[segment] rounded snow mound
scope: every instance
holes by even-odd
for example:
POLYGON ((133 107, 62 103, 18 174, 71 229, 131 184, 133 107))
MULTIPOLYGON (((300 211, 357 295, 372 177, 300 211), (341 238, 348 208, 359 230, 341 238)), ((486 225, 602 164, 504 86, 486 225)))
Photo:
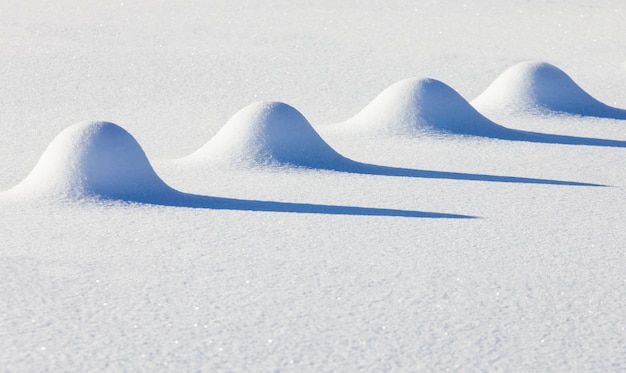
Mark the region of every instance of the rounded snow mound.
POLYGON ((51 142, 30 174, 19 184, 10 190, 9 194, 28 197, 53 196, 64 198, 104 198, 147 203, 161 201, 176 192, 168 186, 157 176, 140 145, 128 132, 116 124, 105 122, 87 122, 76 124, 65 129, 51 142))
POLYGON ((535 111, 533 110, 559 112, 587 116, 626 119, 626 110, 611 107, 595 99, 581 88, 571 77, 554 65, 544 62, 524 62, 511 67, 504 72, 479 96, 471 103, 478 109, 482 111, 494 111, 498 110, 513 111, 535 111))
POLYGON ((303 115, 297 110, 291 106, 280 102, 257 102, 247 106, 232 116, 223 128, 202 147, 181 160, 188 162, 205 164, 210 163, 253 166, 260 165, 287 165, 317 168, 333 169, 344 163, 346 159, 329 146, 319 135, 303 115))
POLYGON ((434 79, 420 79, 412 78, 397 82, 386 89, 371 101, 368 105, 352 118, 345 122, 346 127, 381 133, 402 134, 431 133, 430 132, 485 136, 498 135, 504 128, 491 121, 478 112, 459 94, 449 86, 442 82, 434 79))

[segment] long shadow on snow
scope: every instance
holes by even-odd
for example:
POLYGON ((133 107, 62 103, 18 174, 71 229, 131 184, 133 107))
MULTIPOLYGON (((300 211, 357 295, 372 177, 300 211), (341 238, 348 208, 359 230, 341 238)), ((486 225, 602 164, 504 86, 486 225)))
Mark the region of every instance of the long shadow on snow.
POLYGON ((509 176, 501 176, 485 174, 478 174, 454 172, 412 169, 362 163, 340 156, 340 158, 326 164, 316 166, 311 168, 358 174, 385 176, 440 179, 442 179, 494 182, 534 184, 573 186, 583 186, 606 187, 606 185, 590 183, 570 181, 521 177, 509 176))
POLYGON ((503 127, 495 131, 491 130, 484 133, 469 134, 476 136, 497 139, 512 141, 523 141, 537 143, 572 145, 608 147, 617 147, 626 148, 626 141, 606 139, 592 138, 572 136, 542 133, 538 132, 518 130, 503 127))
MULTIPOLYGON (((580 186, 591 186, 606 187, 606 185, 590 183, 569 181, 494 175, 422 170, 392 167, 361 163, 346 158, 326 168, 337 171, 364 174, 388 176, 445 179, 497 182, 580 186)), ((538 143, 608 147, 626 147, 626 141, 549 134, 511 129, 495 124, 486 131, 474 131, 470 133, 457 133, 456 135, 472 136, 511 141, 522 141, 538 143)))
POLYGON ((167 197, 163 196, 155 198, 142 198, 122 199, 131 202, 135 202, 166 206, 223 210, 300 213, 313 214, 368 216, 405 217, 414 218, 435 218, 464 219, 477 218, 474 216, 455 214, 393 209, 349 206, 283 202, 240 199, 195 195, 172 190, 167 197))
POLYGON ((388 176, 422 178, 443 179, 493 182, 514 183, 538 184, 572 186, 586 186, 603 187, 607 185, 580 182, 557 180, 507 176, 501 176, 485 174, 477 174, 441 171, 424 170, 401 168, 368 164, 351 161, 342 166, 338 165, 332 169, 337 171, 362 174, 388 176))

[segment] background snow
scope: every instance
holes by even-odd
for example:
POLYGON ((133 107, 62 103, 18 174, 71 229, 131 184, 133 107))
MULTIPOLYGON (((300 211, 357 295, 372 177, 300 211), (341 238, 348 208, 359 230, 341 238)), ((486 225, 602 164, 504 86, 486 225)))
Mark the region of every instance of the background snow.
MULTIPOLYGON (((554 63, 595 98, 611 106, 626 108, 626 60, 622 48, 625 5, 618 1, 561 3, 536 0, 513 5, 499 2, 371 2, 211 2, 87 2, 66 0, 52 3, 5 1, 0 4, 0 47, 4 69, 0 76, 0 190, 10 189, 28 175, 50 141, 67 126, 85 120, 107 120, 121 125, 138 140, 163 181, 186 193, 251 200, 449 213, 481 217, 477 219, 421 219, 392 216, 335 215, 81 203, 3 204, 0 208, 1 261, 0 360, 7 370, 333 370, 428 370, 461 369, 617 371, 626 369, 624 251, 624 149, 450 137, 380 139, 334 133, 331 126, 352 117, 384 89, 405 78, 431 77, 445 82, 471 102, 506 69, 521 61, 538 60, 554 63), (199 149, 239 110, 258 100, 284 101, 302 113, 336 151, 356 161, 410 169, 577 181, 611 186, 591 187, 371 175, 308 170, 266 169, 186 171, 164 160, 181 157, 199 149)), ((510 129, 626 141, 625 122, 606 119, 497 113, 488 118, 510 129)))

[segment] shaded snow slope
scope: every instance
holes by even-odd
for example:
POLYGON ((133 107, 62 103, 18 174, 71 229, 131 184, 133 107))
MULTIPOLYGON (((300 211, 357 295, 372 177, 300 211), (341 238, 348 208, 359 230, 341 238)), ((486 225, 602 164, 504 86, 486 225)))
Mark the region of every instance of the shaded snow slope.
POLYGON ((340 126, 357 131, 363 131, 392 134, 446 133, 495 137, 500 137, 506 132, 505 128, 491 121, 478 112, 459 94, 449 86, 442 82, 434 79, 422 79, 413 78, 400 81, 387 88, 376 97, 364 108, 352 118, 345 122, 340 126))
POLYGON ((611 107, 597 100, 580 87, 571 77, 554 65, 544 62, 523 62, 511 67, 504 72, 481 94, 471 103, 478 109, 485 112, 499 110, 514 111, 533 110, 559 112, 587 116, 591 116, 618 119, 626 119, 626 110, 611 107))
POLYGON ((256 102, 242 109, 233 116, 220 131, 201 148, 188 156, 181 159, 181 161, 198 164, 232 164, 252 166, 257 165, 287 165, 329 169, 334 169, 342 166, 349 161, 334 150, 321 138, 302 114, 294 108, 284 103, 276 102, 256 102))
POLYGON ((161 202, 172 197, 177 192, 165 184, 156 174, 142 149, 133 136, 116 124, 105 122, 86 122, 73 125, 62 131, 49 145, 30 174, 19 184, 7 192, 8 195, 29 197, 52 196, 64 198, 73 198, 94 197, 141 202, 161 202))

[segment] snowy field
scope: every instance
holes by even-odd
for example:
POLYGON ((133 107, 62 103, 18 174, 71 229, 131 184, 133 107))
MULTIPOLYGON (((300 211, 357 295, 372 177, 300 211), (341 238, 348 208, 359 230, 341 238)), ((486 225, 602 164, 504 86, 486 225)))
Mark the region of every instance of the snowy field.
POLYGON ((402 1, 90 1, 66 0, 51 2, 4 0, 0 3, 0 271, 0 371, 147 371, 581 371, 626 371, 626 167, 626 102, 625 3, 621 1, 428 2, 402 1))

